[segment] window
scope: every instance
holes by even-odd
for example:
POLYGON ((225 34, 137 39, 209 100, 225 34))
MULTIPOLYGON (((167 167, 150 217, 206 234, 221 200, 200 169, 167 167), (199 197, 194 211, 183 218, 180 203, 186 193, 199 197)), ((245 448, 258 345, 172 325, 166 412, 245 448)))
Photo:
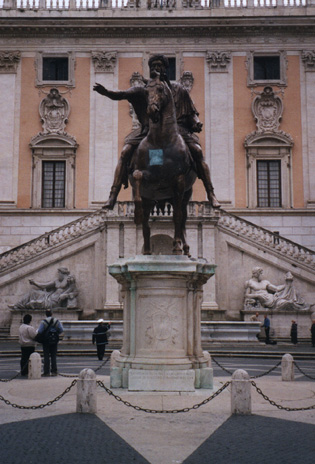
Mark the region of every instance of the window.
POLYGON ((280 160, 258 160, 257 163, 257 203, 258 207, 281 207, 281 164, 280 160))
POLYGON ((43 161, 42 172, 42 208, 65 208, 65 161, 43 161))
POLYGON ((69 63, 68 57, 43 57, 43 75, 42 77, 43 81, 67 81, 69 73, 68 71, 69 63))
POLYGON ((280 56, 254 56, 254 80, 258 80, 260 81, 265 80, 269 81, 272 80, 280 80, 280 56))
POLYGON ((74 75, 75 63, 74 52, 60 53, 38 52, 36 56, 36 86, 44 86, 54 84, 54 85, 58 84, 70 87, 74 87, 75 83, 74 75))
POLYGON ((169 64, 169 68, 167 72, 168 78, 171 81, 175 81, 176 79, 176 58, 174 57, 168 57, 169 64))
POLYGON ((286 53, 283 51, 278 51, 276 52, 259 53, 257 52, 248 52, 247 57, 246 64, 248 72, 247 83, 248 86, 253 86, 266 85, 267 83, 279 86, 287 86, 287 79, 286 75, 287 63, 286 53))

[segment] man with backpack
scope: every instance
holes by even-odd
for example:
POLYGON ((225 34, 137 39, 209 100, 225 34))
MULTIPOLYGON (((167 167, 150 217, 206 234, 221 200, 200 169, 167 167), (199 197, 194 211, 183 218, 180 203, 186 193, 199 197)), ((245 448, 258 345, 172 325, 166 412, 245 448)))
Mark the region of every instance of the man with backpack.
POLYGON ((57 347, 61 333, 63 333, 63 327, 61 323, 58 319, 52 317, 52 313, 49 309, 46 312, 46 317, 41 323, 38 329, 37 334, 37 340, 43 345, 44 361, 44 371, 43 376, 49 376, 51 371, 52 376, 57 376, 57 347))

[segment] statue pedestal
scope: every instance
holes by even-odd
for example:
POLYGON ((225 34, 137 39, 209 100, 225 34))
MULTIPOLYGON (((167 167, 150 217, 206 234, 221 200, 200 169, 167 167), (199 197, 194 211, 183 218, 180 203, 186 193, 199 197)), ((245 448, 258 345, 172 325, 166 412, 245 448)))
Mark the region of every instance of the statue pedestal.
MULTIPOLYGON (((11 312, 12 316, 10 330, 10 335, 19 337, 19 327, 23 322, 23 318, 25 314, 30 314, 32 317, 31 325, 37 330, 42 320, 46 318, 45 310, 18 309, 17 309, 13 309, 11 312)), ((79 317, 81 310, 77 309, 78 310, 58 309, 52 309, 53 317, 58 319, 62 323, 63 320, 72 321, 77 321, 79 317)))
POLYGON ((116 385, 120 378, 122 387, 137 391, 192 391, 196 388, 212 388, 212 370, 210 366, 211 360, 208 352, 203 352, 201 346, 201 336, 200 319, 202 296, 202 287, 215 272, 215 266, 183 256, 160 255, 158 256, 139 256, 129 259, 122 259, 109 267, 109 272, 122 286, 124 302, 124 328, 123 347, 115 362, 113 373, 116 385))

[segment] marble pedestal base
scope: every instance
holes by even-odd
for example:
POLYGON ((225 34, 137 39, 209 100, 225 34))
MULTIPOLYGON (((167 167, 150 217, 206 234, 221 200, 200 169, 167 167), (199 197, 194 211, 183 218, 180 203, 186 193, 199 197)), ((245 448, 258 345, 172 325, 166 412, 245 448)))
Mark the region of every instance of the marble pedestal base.
POLYGON ((210 356, 208 352, 203 352, 201 346, 201 335, 200 320, 202 296, 202 286, 214 274, 215 266, 183 256, 138 256, 128 259, 122 259, 117 263, 109 267, 109 272, 122 286, 124 302, 124 334, 122 351, 115 358, 115 362, 111 371, 111 385, 139 391, 194 391, 194 388, 211 388, 213 381, 210 356))

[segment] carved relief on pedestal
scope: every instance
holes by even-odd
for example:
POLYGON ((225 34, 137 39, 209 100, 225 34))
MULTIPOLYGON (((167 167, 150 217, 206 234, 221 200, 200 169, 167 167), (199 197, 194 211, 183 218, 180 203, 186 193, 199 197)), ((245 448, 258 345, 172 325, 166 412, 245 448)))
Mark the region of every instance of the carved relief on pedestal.
POLYGON ((114 72, 117 60, 117 52, 92 52, 92 59, 94 66, 95 72, 113 73, 114 72))
POLYGON ((166 298, 161 302, 157 302, 151 301, 150 307, 145 312, 146 329, 145 332, 145 343, 147 347, 153 347, 156 349, 166 349, 169 347, 175 346, 179 344, 178 336, 179 332, 178 328, 180 324, 179 315, 180 313, 178 303, 171 298, 167 299, 166 298))
POLYGON ((305 69, 305 71, 315 71, 315 51, 313 50, 311 51, 303 51, 302 54, 302 61, 304 65, 305 69))
POLYGON ((4 51, 0 52, 0 73, 3 74, 9 74, 7 73, 13 74, 17 72, 17 67, 20 61, 21 55, 22 54, 18 51, 12 51, 14 52, 7 51, 4 51))
POLYGON ((209 68, 209 72, 228 72, 229 65, 231 61, 231 53, 227 51, 213 52, 208 51, 206 56, 206 60, 208 64, 209 68))

